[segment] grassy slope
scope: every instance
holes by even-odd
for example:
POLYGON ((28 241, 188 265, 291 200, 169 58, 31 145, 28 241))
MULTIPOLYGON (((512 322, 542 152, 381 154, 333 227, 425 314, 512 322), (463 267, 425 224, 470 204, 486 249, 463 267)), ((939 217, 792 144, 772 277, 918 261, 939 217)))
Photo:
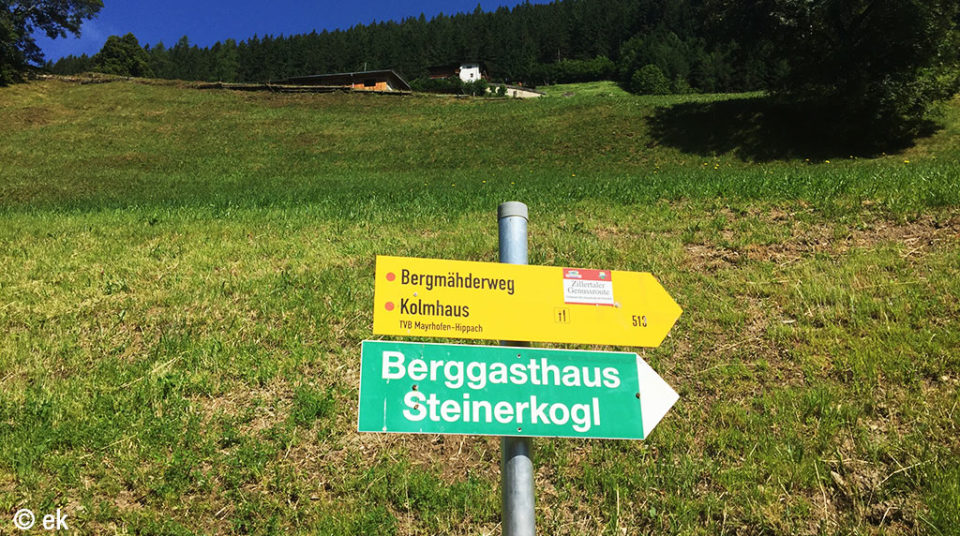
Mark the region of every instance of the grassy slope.
POLYGON ((768 127, 724 111, 752 99, 717 96, 636 98, 604 85, 557 87, 539 101, 206 92, 122 83, 82 86, 46 82, 0 89, 0 509, 0 513, 66 507, 78 529, 93 533, 498 533, 498 442, 485 438, 357 435, 355 425, 360 340, 370 335, 374 254, 496 260, 495 205, 506 199, 524 200, 531 207, 531 263, 654 271, 686 311, 668 341, 645 357, 683 396, 646 442, 537 440, 538 510, 540 529, 551 534, 637 533, 951 533, 960 521, 958 417, 960 356, 960 102, 943 111, 944 129, 913 147, 880 157, 845 153, 844 147, 808 143, 809 157, 768 127), (695 128, 692 147, 674 138, 685 128, 695 128), (673 114, 673 104, 696 105, 695 114, 673 114), (720 143, 702 131, 725 133, 720 143))

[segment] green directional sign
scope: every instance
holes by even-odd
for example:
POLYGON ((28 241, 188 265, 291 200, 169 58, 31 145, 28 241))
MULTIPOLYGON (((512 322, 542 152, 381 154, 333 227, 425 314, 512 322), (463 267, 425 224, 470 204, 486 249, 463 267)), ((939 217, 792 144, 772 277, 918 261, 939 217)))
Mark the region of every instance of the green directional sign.
POLYGON ((362 432, 376 432, 624 439, 644 439, 678 399, 677 393, 635 353, 603 352, 512 347, 435 344, 388 341, 363 341, 358 428, 362 432))

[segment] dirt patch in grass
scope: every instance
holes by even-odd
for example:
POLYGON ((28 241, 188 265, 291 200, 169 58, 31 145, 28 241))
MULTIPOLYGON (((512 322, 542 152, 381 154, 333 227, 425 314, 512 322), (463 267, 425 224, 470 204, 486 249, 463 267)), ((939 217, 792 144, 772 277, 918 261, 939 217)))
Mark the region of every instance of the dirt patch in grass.
POLYGON ((134 492, 128 489, 123 489, 118 492, 113 499, 113 503, 116 508, 122 512, 138 511, 143 509, 146 503, 145 496, 134 492))
POLYGON ((342 463, 351 452, 358 452, 372 463, 376 460, 398 462, 404 460, 414 467, 436 472, 445 483, 459 482, 472 476, 484 479, 499 479, 500 441, 498 437, 450 435, 397 434, 350 434, 344 437, 343 449, 329 451, 325 457, 326 462, 342 463))
POLYGON ((11 495, 15 492, 16 486, 16 480, 13 474, 4 471, 0 471, 0 495, 11 495))
POLYGON ((246 435, 254 435, 274 426, 287 418, 293 397, 293 388, 284 381, 274 381, 262 388, 240 388, 230 389, 220 396, 204 396, 192 397, 188 399, 202 417, 206 426, 210 426, 223 416, 243 420, 237 431, 246 435))
POLYGON ((15 110, 6 117, 9 122, 7 126, 12 129, 23 128, 35 128, 50 124, 55 121, 57 114, 52 110, 46 108, 34 107, 29 107, 15 110))
MULTIPOLYGON (((825 460, 827 466, 821 480, 821 497, 811 498, 812 504, 817 504, 823 511, 822 519, 829 524, 834 524, 846 517, 865 522, 876 529, 883 530, 890 534, 908 534, 915 530, 917 522, 916 514, 924 509, 922 501, 917 493, 897 494, 892 498, 881 499, 884 485, 888 479, 902 471, 904 467, 897 468, 892 464, 881 464, 853 458, 838 460, 825 460)), ((841 449, 855 452, 853 445, 844 445, 841 449)))
POLYGON ((688 267, 699 272, 714 273, 720 270, 728 267, 735 266, 743 260, 744 256, 740 252, 720 246, 695 244, 691 244, 686 247, 686 253, 688 267))
MULTIPOLYGON (((791 239, 780 243, 751 243, 738 248, 709 243, 689 244, 685 247, 686 259, 685 266, 694 271, 710 273, 740 264, 745 260, 761 262, 773 262, 781 265, 790 264, 817 254, 842 255, 853 249, 874 247, 881 244, 894 243, 901 245, 904 257, 920 255, 942 244, 960 240, 960 213, 951 213, 938 216, 926 215, 910 223, 899 223, 880 220, 867 224, 860 228, 850 230, 827 224, 808 225, 781 210, 772 210, 753 215, 770 224, 789 226, 791 239)), ((732 230, 726 229, 720 233, 726 242, 735 242, 737 238, 732 230)), ((724 211, 723 213, 732 224, 737 215, 724 211)))

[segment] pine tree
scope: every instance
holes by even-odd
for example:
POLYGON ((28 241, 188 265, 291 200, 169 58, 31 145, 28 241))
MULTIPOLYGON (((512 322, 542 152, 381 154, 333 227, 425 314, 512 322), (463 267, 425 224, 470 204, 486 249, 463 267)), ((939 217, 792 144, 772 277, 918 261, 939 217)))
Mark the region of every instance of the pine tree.
POLYGON ((131 32, 121 37, 113 35, 108 38, 102 48, 93 58, 93 68, 99 72, 124 76, 145 77, 150 77, 154 76, 147 53, 141 47, 136 37, 131 32))

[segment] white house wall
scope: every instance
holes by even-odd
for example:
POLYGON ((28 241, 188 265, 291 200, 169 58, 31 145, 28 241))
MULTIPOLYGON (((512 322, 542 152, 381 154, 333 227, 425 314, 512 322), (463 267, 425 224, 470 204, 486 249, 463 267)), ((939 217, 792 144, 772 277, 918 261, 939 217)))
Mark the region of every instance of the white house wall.
POLYGON ((481 79, 481 75, 480 66, 477 64, 462 64, 460 68, 460 79, 464 82, 472 82, 481 79))

